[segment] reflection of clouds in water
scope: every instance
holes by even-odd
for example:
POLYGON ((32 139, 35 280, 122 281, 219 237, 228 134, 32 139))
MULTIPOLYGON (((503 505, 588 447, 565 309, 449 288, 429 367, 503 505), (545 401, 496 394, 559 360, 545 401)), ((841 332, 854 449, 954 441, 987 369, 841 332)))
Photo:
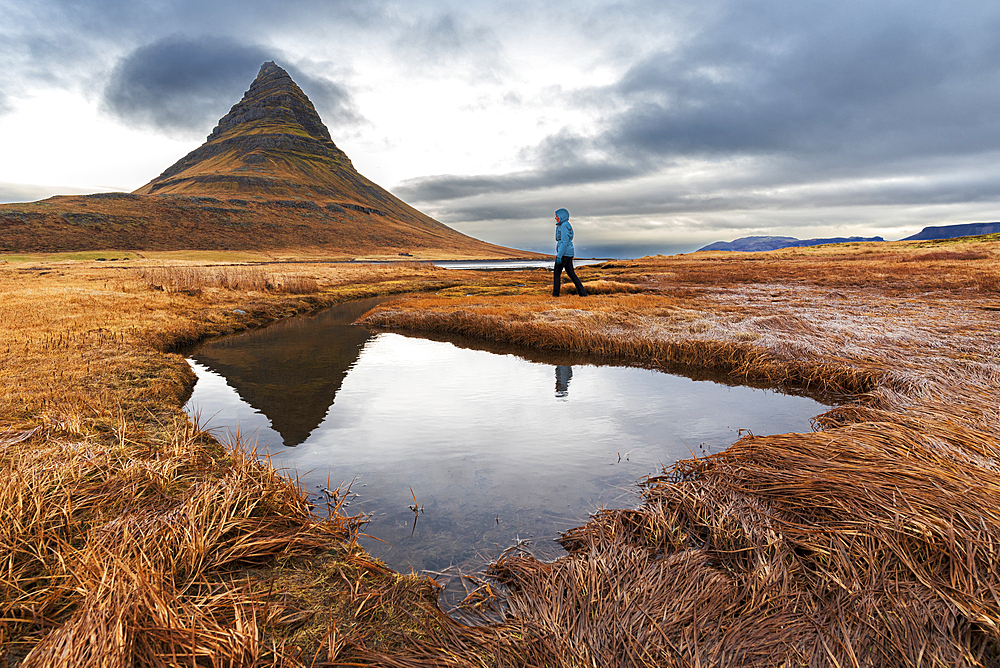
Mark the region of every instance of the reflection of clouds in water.
POLYGON ((655 371, 624 367, 599 367, 579 365, 573 370, 573 404, 579 408, 582 419, 607 422, 606 431, 614 434, 623 448, 636 447, 638 452, 655 446, 664 463, 688 456, 704 442, 713 451, 721 450, 738 440, 738 429, 748 429, 759 435, 785 432, 791 430, 809 430, 809 419, 826 408, 809 398, 785 395, 772 391, 740 386, 731 387, 708 381, 695 381, 688 378, 655 371))
MULTIPOLYGON (((524 361, 511 355, 497 355, 456 347, 446 343, 383 333, 368 340, 359 359, 348 374, 326 418, 307 441, 293 452, 298 470, 344 468, 368 478, 376 475, 393 485, 397 478, 415 480, 415 486, 436 487, 435 497, 460 500, 482 493, 485 479, 499 493, 546 497, 552 503, 576 502, 582 490, 593 489, 591 467, 617 461, 617 453, 629 452, 636 477, 655 471, 659 465, 687 455, 703 441, 718 449, 732 443, 737 436, 727 425, 755 428, 755 434, 767 431, 765 417, 775 409, 760 409, 754 398, 765 398, 765 393, 747 388, 732 388, 651 371, 621 367, 556 366, 556 390, 568 392, 571 378, 574 390, 573 401, 551 402, 553 367, 524 361), (574 433, 571 443, 551 442, 552 433, 574 433)), ((816 403, 808 402, 804 425, 815 411, 816 403)), ((400 485, 400 499, 408 497, 407 485, 400 485)))
POLYGON ((231 386, 223 376, 213 372, 203 365, 189 359, 189 363, 196 375, 197 379, 194 392, 184 407, 184 411, 189 415, 198 417, 200 427, 208 430, 221 441, 228 441, 230 433, 235 433, 238 429, 243 439, 249 438, 248 443, 257 442, 262 448, 273 449, 276 443, 280 447, 282 438, 270 428, 270 422, 267 417, 247 404, 231 386))
POLYGON ((358 362, 376 367, 397 366, 424 366, 435 361, 439 356, 434 345, 435 342, 389 333, 383 333, 374 335, 366 341, 358 357, 358 362), (426 343, 433 344, 426 346, 413 344, 426 343))
POLYGON ((423 453, 436 457, 463 456, 471 449, 482 447, 493 456, 524 448, 522 444, 536 439, 541 425, 551 428, 568 427, 576 419, 564 411, 555 412, 538 399, 551 391, 550 367, 525 361, 510 355, 497 355, 455 347, 450 344, 384 333, 369 341, 365 351, 344 383, 334 407, 311 441, 324 440, 332 430, 353 433, 356 442, 378 444, 368 451, 371 458, 404 456, 423 453))

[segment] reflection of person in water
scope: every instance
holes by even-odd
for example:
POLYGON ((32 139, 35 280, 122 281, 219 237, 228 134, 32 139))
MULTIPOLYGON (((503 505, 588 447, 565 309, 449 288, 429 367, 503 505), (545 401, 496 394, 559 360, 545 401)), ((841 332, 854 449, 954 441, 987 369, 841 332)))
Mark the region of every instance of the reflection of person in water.
POLYGON ((569 383, 572 377, 572 366, 564 366, 560 365, 555 367, 555 375, 556 379, 555 392, 555 396, 560 398, 568 396, 568 389, 569 383))

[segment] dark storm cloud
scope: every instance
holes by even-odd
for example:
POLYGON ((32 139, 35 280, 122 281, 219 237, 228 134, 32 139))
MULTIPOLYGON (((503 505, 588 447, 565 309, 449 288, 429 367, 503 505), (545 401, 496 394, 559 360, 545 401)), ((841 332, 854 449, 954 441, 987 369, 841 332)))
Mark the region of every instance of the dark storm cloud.
POLYGON ((830 152, 839 162, 862 163, 897 159, 903 156, 990 150, 1000 146, 1000 118, 989 110, 1000 102, 1000 58, 990 23, 997 24, 998 10, 982 5, 979 12, 965 8, 942 13, 926 2, 915 11, 881 13, 877 4, 866 10, 818 11, 808 24, 784 24, 781 12, 765 12, 769 22, 750 19, 740 6, 716 25, 702 32, 679 52, 657 53, 634 66, 608 93, 618 97, 626 109, 610 118, 611 129, 595 141, 610 150, 631 150, 654 156, 691 155, 776 154, 815 156, 822 162, 830 152))
POLYGON ((534 190, 555 186, 563 186, 621 180, 639 174, 632 166, 581 162, 561 167, 499 175, 454 176, 448 175, 423 177, 402 181, 395 190, 402 198, 417 201, 442 201, 488 194, 501 195, 507 193, 534 190))
POLYGON ((516 221, 549 220, 550 212, 565 205, 571 212, 578 210, 590 217, 621 216, 633 216, 647 214, 667 214, 697 210, 708 211, 725 210, 725 203, 719 200, 698 202, 686 202, 682 205, 678 201, 652 197, 642 198, 610 198, 602 194, 587 194, 567 188, 535 193, 530 196, 514 196, 496 195, 451 202, 437 209, 426 207, 421 209, 432 213, 436 219, 446 223, 485 221, 516 221))
POLYGON ((104 103, 109 110, 126 122, 139 123, 170 132, 209 130, 234 102, 239 100, 262 63, 271 59, 271 54, 259 46, 239 44, 225 39, 175 37, 162 40, 135 50, 117 64, 104 91, 104 103))
POLYGON ((348 90, 343 86, 323 76, 314 76, 303 70, 300 66, 289 64, 284 68, 310 99, 320 114, 325 124, 334 129, 340 126, 353 125, 364 121, 364 117, 356 106, 348 90))
POLYGON ((359 117, 346 90, 334 82, 307 74, 282 60, 274 50, 253 44, 245 44, 224 38, 207 37, 170 37, 135 50, 116 64, 104 92, 103 101, 107 109, 126 122, 147 125, 169 133, 207 133, 232 105, 239 101, 264 61, 275 60, 284 67, 314 103, 328 124, 357 122, 359 117))
POLYGON ((809 157, 819 165, 829 161, 854 165, 895 160, 904 157, 993 150, 1000 146, 1000 116, 992 112, 1000 101, 1000 54, 993 36, 1000 12, 988 4, 944 8, 930 2, 904 5, 809 5, 815 11, 784 13, 775 5, 751 12, 746 4, 736 3, 716 23, 707 25, 678 50, 654 54, 633 66, 616 85, 599 92, 617 98, 624 109, 608 118, 609 129, 593 141, 610 153, 630 152, 655 158, 678 156, 788 155, 809 157))
MULTIPOLYGON (((575 184, 552 185, 546 188, 491 190, 481 183, 477 195, 422 202, 414 198, 407 199, 446 223, 505 220, 510 221, 536 220, 549 208, 547 202, 576 201, 578 209, 589 217, 624 217, 649 216, 663 219, 740 211, 766 210, 775 208, 804 211, 848 205, 859 207, 924 206, 997 202, 1000 198, 1000 156, 994 156, 975 173, 956 175, 943 170, 889 182, 867 180, 803 183, 777 194, 760 188, 753 169, 741 179, 714 178, 689 184, 667 177, 639 186, 622 183, 594 183, 582 190, 575 184)), ((713 217, 712 228, 728 227, 713 217)), ((699 225, 689 219, 685 224, 694 230, 699 225)), ((742 228, 745 223, 735 222, 729 227, 742 228)), ((638 230, 644 223, 632 222, 632 226, 638 230)))

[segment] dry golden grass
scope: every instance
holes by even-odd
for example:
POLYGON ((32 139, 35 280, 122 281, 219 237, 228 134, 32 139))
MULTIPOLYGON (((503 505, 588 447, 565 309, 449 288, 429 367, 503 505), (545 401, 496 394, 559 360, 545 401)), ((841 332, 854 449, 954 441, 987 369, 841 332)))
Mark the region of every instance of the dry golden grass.
MULTIPOLYGON (((585 283, 584 287, 589 295, 631 293, 638 293, 642 292, 642 288, 634 284, 617 281, 607 280, 596 280, 585 283)), ((567 294, 576 294, 576 287, 571 283, 566 286, 567 294)))
POLYGON ((55 422, 109 422, 122 405, 128 413, 161 412, 166 401, 174 412, 194 379, 182 358, 170 351, 201 338, 258 326, 275 319, 361 297, 449 287, 441 271, 427 265, 334 265, 202 266, 188 262, 139 261, 110 267, 102 263, 57 262, 0 265, 0 355, 5 356, 0 372, 0 426, 17 423, 17 416, 34 419, 41 415, 55 422))
POLYGON ((43 430, 7 433, 3 453, 4 476, 0 504, 4 509, 0 552, 9 556, 2 575, 4 638, 18 646, 32 646, 22 666, 153 665, 180 654, 187 661, 212 657, 221 663, 244 663, 247 659, 258 660, 268 648, 258 642, 266 601, 249 596, 243 584, 228 577, 231 571, 266 558, 307 554, 348 537, 347 521, 339 517, 326 522, 314 519, 292 483, 233 447, 225 464, 212 460, 198 443, 199 431, 178 424, 170 442, 133 442, 127 429, 118 435, 123 445, 108 448, 92 442, 54 437, 43 430))
POLYGON ((321 279, 324 287, 372 284, 403 280, 408 280, 414 276, 443 276, 443 270, 433 265, 416 262, 401 262, 389 264, 349 263, 337 265, 335 272, 318 272, 305 269, 298 271, 281 270, 282 265, 264 264, 161 265, 135 269, 133 275, 153 289, 175 292, 199 292, 207 288, 220 288, 229 290, 249 292, 275 292, 291 294, 303 294, 319 292, 321 279))
POLYGON ((744 253, 710 252, 618 262, 605 266, 609 279, 616 271, 628 275, 643 275, 651 287, 677 285, 720 287, 736 284, 801 283, 830 287, 876 288, 886 294, 917 294, 922 291, 947 291, 969 289, 988 294, 996 294, 996 264, 1000 254, 997 248, 998 235, 952 240, 869 244, 861 243, 786 249, 765 253, 744 253))

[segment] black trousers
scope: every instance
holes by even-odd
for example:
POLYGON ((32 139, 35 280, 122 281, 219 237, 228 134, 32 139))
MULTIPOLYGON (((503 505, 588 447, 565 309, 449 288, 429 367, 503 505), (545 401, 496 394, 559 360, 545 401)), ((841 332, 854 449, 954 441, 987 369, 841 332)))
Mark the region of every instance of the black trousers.
POLYGON ((576 287, 578 296, 588 296, 586 291, 576 274, 573 265, 573 257, 569 256, 564 256, 562 260, 555 263, 554 270, 554 279, 553 296, 557 297, 560 295, 561 279, 562 270, 565 269, 567 274, 576 287))

